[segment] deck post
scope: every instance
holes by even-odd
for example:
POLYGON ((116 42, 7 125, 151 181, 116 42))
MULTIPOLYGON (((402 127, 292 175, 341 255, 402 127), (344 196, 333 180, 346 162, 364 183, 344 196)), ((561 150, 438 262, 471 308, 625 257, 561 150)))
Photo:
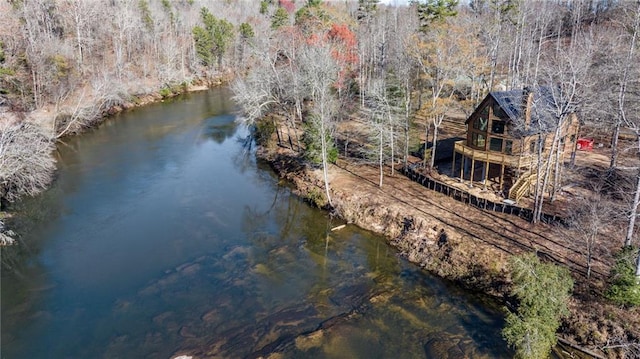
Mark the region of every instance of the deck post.
POLYGON ((505 166, 503 162, 501 165, 501 171, 500 180, 499 189, 500 193, 502 193, 504 181, 505 166))
POLYGON ((488 179, 489 169, 490 163, 488 159, 488 154, 487 156, 487 160, 484 165, 484 187, 483 187, 485 191, 487 189, 487 185, 488 179))
POLYGON ((451 170, 451 177, 453 177, 455 173, 455 165, 456 155, 456 151, 454 150, 452 163, 451 170))
POLYGON ((475 157, 472 157, 471 160, 471 166, 470 183, 470 187, 473 187, 474 174, 475 168, 475 157))

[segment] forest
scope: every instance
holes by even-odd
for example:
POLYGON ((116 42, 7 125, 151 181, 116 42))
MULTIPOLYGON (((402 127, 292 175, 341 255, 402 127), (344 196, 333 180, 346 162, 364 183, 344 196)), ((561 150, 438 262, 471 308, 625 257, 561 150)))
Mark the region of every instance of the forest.
MULTIPOLYGON (((322 170, 326 203, 332 207, 329 168, 352 140, 358 160, 379 169, 379 187, 398 164, 407 165, 414 154, 422 153, 423 167, 434 168, 440 131, 453 118, 467 118, 489 92, 552 86, 558 101, 550 120, 540 124, 539 131, 557 132, 574 112, 580 121, 580 136, 594 138, 607 150, 608 163, 592 173, 589 195, 576 200, 564 227, 557 230, 583 244, 586 268, 594 257, 600 257, 612 267, 607 288, 589 289, 598 299, 606 295, 619 309, 640 305, 640 255, 636 221, 640 202, 640 62, 638 39, 640 31, 640 1, 592 0, 472 0, 464 3, 452 0, 424 0, 395 5, 378 1, 258 0, 0 0, 0 209, 4 211, 18 198, 45 190, 56 172, 53 152, 56 142, 95 125, 111 113, 194 89, 230 83, 244 123, 254 126, 256 137, 276 137, 280 147, 287 148, 322 170), (345 124, 354 122, 366 130, 356 139, 349 137, 345 124), (427 152, 426 142, 434 144, 427 152)), ((539 177, 544 179, 534 193, 534 222, 539 221, 545 196, 553 197, 563 177, 554 174, 571 171, 571 165, 552 161, 553 154, 538 157, 539 177)), ((630 356, 640 354, 640 333, 624 331, 581 338, 584 344, 630 356)), ((0 218, 0 243, 9 245, 15 236, 0 218)), ((551 147, 559 151, 559 137, 551 147)), ((637 309, 625 309, 637 316, 637 309)))

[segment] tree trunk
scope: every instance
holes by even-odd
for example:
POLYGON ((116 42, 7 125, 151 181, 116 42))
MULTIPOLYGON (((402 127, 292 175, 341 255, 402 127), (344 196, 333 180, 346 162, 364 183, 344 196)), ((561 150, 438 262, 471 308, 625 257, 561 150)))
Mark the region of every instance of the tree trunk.
POLYGON ((333 207, 331 198, 330 194, 328 178, 328 171, 327 148, 325 121, 325 119, 321 118, 321 149, 322 155, 323 177, 325 186, 325 190, 329 206, 333 207))
POLYGON ((380 128, 379 135, 379 175, 380 173, 379 182, 379 187, 381 188, 383 184, 383 134, 384 132, 382 128, 380 128))
POLYGON ((612 139, 612 157, 610 167, 612 169, 614 168, 618 153, 617 146, 618 148, 618 140, 621 124, 626 121, 625 104, 625 98, 627 91, 627 87, 629 80, 629 74, 633 61, 634 50, 635 50, 638 33, 640 30, 640 1, 637 2, 636 15, 631 42, 629 48, 625 65, 623 71, 618 96, 618 118, 616 124, 616 128, 614 131, 614 136, 612 139), (615 148, 613 142, 615 139, 615 148))
POLYGON ((427 122, 425 128, 425 142, 424 146, 423 163, 423 167, 425 167, 426 169, 427 163, 427 153, 428 147, 427 149, 428 143, 428 138, 430 126, 428 119, 426 122, 427 122))
POLYGON ((440 126, 435 124, 437 123, 434 123, 434 129, 433 134, 432 147, 430 163, 430 167, 433 168, 435 164, 436 148, 438 132, 438 127, 440 126))
POLYGON ((635 221, 636 221, 638 205, 640 204, 640 171, 639 171, 636 178, 636 187, 635 191, 634 198, 629 216, 629 220, 624 245, 627 246, 631 246, 633 234, 635 229, 635 221))
POLYGON ((390 135, 390 141, 391 163, 391 176, 394 176, 395 166, 395 143, 394 125, 392 121, 393 121, 389 111, 388 115, 390 135))
MULTIPOLYGON (((549 150, 549 154, 546 162, 544 168, 543 179, 540 193, 539 194, 541 199, 537 202, 537 206, 534 210, 534 222, 539 222, 541 218, 542 212, 542 208, 544 201, 544 196, 547 191, 547 189, 549 182, 549 177, 551 173, 553 163, 552 162, 555 154, 558 150, 559 137, 561 126, 558 124, 555 130, 551 148, 549 150)), ((539 181, 541 179, 539 177, 535 180, 539 181)), ((543 142, 544 143, 546 139, 543 142)))
POLYGON ((618 150, 619 136, 622 122, 620 118, 616 121, 616 122, 612 136, 611 145, 612 150, 610 160, 610 164, 609 169, 610 171, 616 168, 616 164, 617 166, 618 150))
POLYGON ((410 119, 411 100, 410 91, 410 87, 409 82, 410 81, 406 80, 405 85, 405 107, 404 130, 404 165, 405 169, 408 165, 409 147, 409 141, 410 119))
MULTIPOLYGON (((552 185, 551 202, 555 201, 558 192, 561 185, 561 173, 564 167, 563 159, 564 159, 563 155, 565 150, 566 145, 566 141, 562 138, 558 138, 558 141, 555 156, 555 164, 553 184, 552 185)), ((558 129, 561 130, 560 124, 558 129)), ((560 130, 557 134, 560 135, 560 130)))
POLYGON ((542 206, 543 193, 541 196, 541 186, 540 177, 543 162, 542 158, 542 144, 543 142, 542 137, 539 133, 537 143, 537 153, 536 176, 536 183, 534 193, 534 211, 532 220, 536 224, 538 218, 536 214, 537 208, 542 206))
POLYGON ((636 263, 636 273, 635 271, 636 277, 636 283, 640 284, 640 251, 639 251, 636 263))

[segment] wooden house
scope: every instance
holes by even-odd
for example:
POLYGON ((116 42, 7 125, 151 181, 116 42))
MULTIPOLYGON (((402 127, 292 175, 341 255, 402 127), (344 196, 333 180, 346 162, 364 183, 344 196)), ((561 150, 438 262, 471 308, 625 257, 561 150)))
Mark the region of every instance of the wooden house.
POLYGON ((452 176, 459 176, 460 180, 469 182, 471 186, 480 182, 485 189, 489 186, 498 193, 512 200, 517 201, 531 192, 537 180, 539 159, 544 163, 554 167, 555 162, 563 162, 567 154, 575 151, 578 126, 578 120, 574 113, 566 114, 566 107, 558 100, 560 92, 548 87, 540 87, 533 90, 518 90, 494 92, 489 93, 466 121, 466 140, 457 141, 454 146, 452 176), (557 149, 553 155, 549 155, 552 148, 557 149), (558 139, 554 147, 554 140, 556 133, 558 139))

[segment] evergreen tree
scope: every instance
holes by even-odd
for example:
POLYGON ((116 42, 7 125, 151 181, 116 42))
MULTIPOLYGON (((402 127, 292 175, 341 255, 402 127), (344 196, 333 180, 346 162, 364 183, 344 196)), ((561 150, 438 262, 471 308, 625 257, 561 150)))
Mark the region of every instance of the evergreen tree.
POLYGON ((631 246, 625 246, 616 256, 616 262, 611 272, 610 280, 611 284, 609 289, 606 294, 609 299, 620 305, 627 306, 636 306, 640 305, 640 284, 635 274, 636 258, 638 255, 638 249, 631 246))
POLYGON ((289 16, 287 12, 284 8, 280 7, 278 7, 272 17, 271 28, 273 29, 277 29, 287 24, 289 20, 289 16))
MULTIPOLYGON (((305 123, 305 128, 302 140, 305 146, 304 156, 310 163, 317 166, 322 165, 322 139, 320 134, 322 131, 322 126, 320 126, 320 120, 312 116, 311 120, 305 123)), ((327 161, 330 163, 336 163, 338 156, 338 151, 332 138, 329 132, 325 130, 324 137, 327 148, 327 161)))
POLYGON ((250 24, 249 24, 245 22, 239 25, 239 32, 242 38, 245 39, 249 39, 254 37, 255 35, 254 31, 250 24))
POLYGON ((217 58, 218 66, 222 67, 222 59, 233 38, 233 25, 225 19, 219 19, 209 12, 206 7, 202 7, 200 12, 202 20, 204 24, 204 32, 198 25, 193 29, 194 37, 196 44, 196 50, 198 55, 205 65, 210 66, 212 63, 212 58, 217 58), (207 47, 207 45, 209 54, 205 54, 207 47))
POLYGON ((457 15, 457 11, 456 8, 458 4, 459 0, 426 0, 422 1, 411 1, 416 6, 422 29, 426 29, 430 23, 443 20, 448 17, 457 15))
POLYGON ((506 319, 506 325, 502 333, 507 343, 516 349, 516 358, 547 358, 551 349, 556 343, 557 339, 555 334, 560 325, 560 318, 568 314, 567 303, 573 286, 573 282, 567 269, 551 264, 542 263, 533 252, 525 255, 515 256, 510 260, 509 265, 512 274, 513 282, 512 294, 516 297, 519 303, 517 311, 508 313, 506 319))
POLYGON ((264 0, 260 2, 260 8, 259 10, 260 14, 264 15, 267 14, 268 10, 269 1, 264 0))
POLYGON ((213 45, 213 41, 209 33, 203 28, 199 26, 195 26, 192 30, 193 38, 194 38, 196 54, 199 59, 203 65, 208 67, 213 64, 213 58, 212 54, 211 49, 213 45))
POLYGON ((359 0, 358 3, 359 3, 357 13, 357 20, 360 21, 369 17, 372 13, 376 11, 379 0, 359 0))
POLYGON ((149 6, 149 2, 146 0, 140 0, 138 4, 140 10, 142 15, 142 19, 144 24, 148 31, 153 31, 154 27, 154 23, 149 6))

